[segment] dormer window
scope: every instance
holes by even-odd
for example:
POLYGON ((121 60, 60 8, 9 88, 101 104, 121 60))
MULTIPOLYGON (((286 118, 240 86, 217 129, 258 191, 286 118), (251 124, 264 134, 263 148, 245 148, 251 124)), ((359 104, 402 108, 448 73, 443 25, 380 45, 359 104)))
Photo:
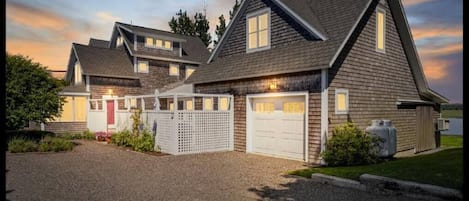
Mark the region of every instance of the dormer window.
POLYGON ((123 40, 122 36, 118 36, 116 40, 116 46, 118 47, 122 45, 123 44, 123 40))
POLYGON ((75 61, 74 70, 74 75, 75 85, 81 84, 82 82, 82 78, 81 67, 78 61, 76 63, 75 61))
POLYGON ((168 40, 158 39, 159 38, 146 37, 145 40, 145 47, 155 48, 168 50, 172 50, 172 42, 168 40))
POLYGON ((247 52, 253 52, 261 50, 270 49, 270 9, 263 9, 253 13, 248 14, 246 22, 247 22, 247 52))

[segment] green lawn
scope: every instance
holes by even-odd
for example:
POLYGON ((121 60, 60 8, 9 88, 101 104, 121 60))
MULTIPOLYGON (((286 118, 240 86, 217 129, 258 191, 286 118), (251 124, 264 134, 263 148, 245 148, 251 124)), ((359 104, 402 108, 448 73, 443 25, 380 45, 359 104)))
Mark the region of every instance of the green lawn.
MULTIPOLYGON (((462 173, 462 148, 453 148, 430 154, 406 158, 402 158, 391 161, 373 165, 363 166, 341 167, 331 167, 313 168, 291 171, 290 174, 302 176, 309 178, 312 173, 319 173, 357 180, 359 179, 359 176, 366 173, 371 174, 384 176, 399 179, 441 186, 458 189, 462 189, 463 182, 462 173)), ((448 146, 455 143, 454 138, 448 138, 444 137, 444 141, 442 145, 448 146), (449 140, 451 143, 446 144, 449 140)))
POLYGON ((462 147, 463 145, 463 137, 461 136, 442 135, 441 135, 441 147, 462 147))
POLYGON ((463 118, 463 110, 442 110, 442 118, 463 118))

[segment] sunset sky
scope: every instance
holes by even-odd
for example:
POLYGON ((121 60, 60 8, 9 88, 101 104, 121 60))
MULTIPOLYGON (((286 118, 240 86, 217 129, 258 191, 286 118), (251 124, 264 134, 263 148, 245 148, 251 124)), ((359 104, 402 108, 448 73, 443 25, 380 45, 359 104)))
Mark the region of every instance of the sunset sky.
MULTIPOLYGON (((127 0, 82 0, 78 1, 64 0, 6 0, 6 51, 12 54, 23 54, 44 65, 56 70, 65 70, 67 64, 71 46, 73 42, 87 44, 90 37, 109 40, 114 22, 116 21, 165 30, 169 30, 168 22, 179 9, 187 10, 190 15, 204 10, 204 0, 127 0)), ((418 51, 430 88, 450 99, 452 103, 462 102, 462 50, 462 0, 402 0, 418 51)), ((234 0, 206 0, 206 9, 212 35, 217 24, 219 15, 223 13, 228 21, 228 12, 234 4, 234 0)))

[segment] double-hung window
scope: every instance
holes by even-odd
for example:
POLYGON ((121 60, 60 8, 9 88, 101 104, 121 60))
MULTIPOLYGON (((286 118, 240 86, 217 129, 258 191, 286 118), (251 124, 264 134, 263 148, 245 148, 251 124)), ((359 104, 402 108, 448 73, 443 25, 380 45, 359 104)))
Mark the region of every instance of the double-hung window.
POLYGON ((270 47, 270 9, 263 9, 253 13, 247 14, 247 52, 252 52, 260 50, 269 49, 270 47))

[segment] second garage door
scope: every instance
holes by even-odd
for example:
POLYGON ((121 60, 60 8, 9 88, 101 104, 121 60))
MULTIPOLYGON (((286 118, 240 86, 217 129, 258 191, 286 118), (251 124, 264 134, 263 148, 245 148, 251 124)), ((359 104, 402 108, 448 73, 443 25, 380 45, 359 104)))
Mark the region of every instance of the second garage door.
POLYGON ((255 98, 251 102, 252 111, 250 112, 251 116, 252 134, 252 152, 267 155, 298 160, 305 160, 305 109, 304 96, 293 96, 291 97, 255 98))

